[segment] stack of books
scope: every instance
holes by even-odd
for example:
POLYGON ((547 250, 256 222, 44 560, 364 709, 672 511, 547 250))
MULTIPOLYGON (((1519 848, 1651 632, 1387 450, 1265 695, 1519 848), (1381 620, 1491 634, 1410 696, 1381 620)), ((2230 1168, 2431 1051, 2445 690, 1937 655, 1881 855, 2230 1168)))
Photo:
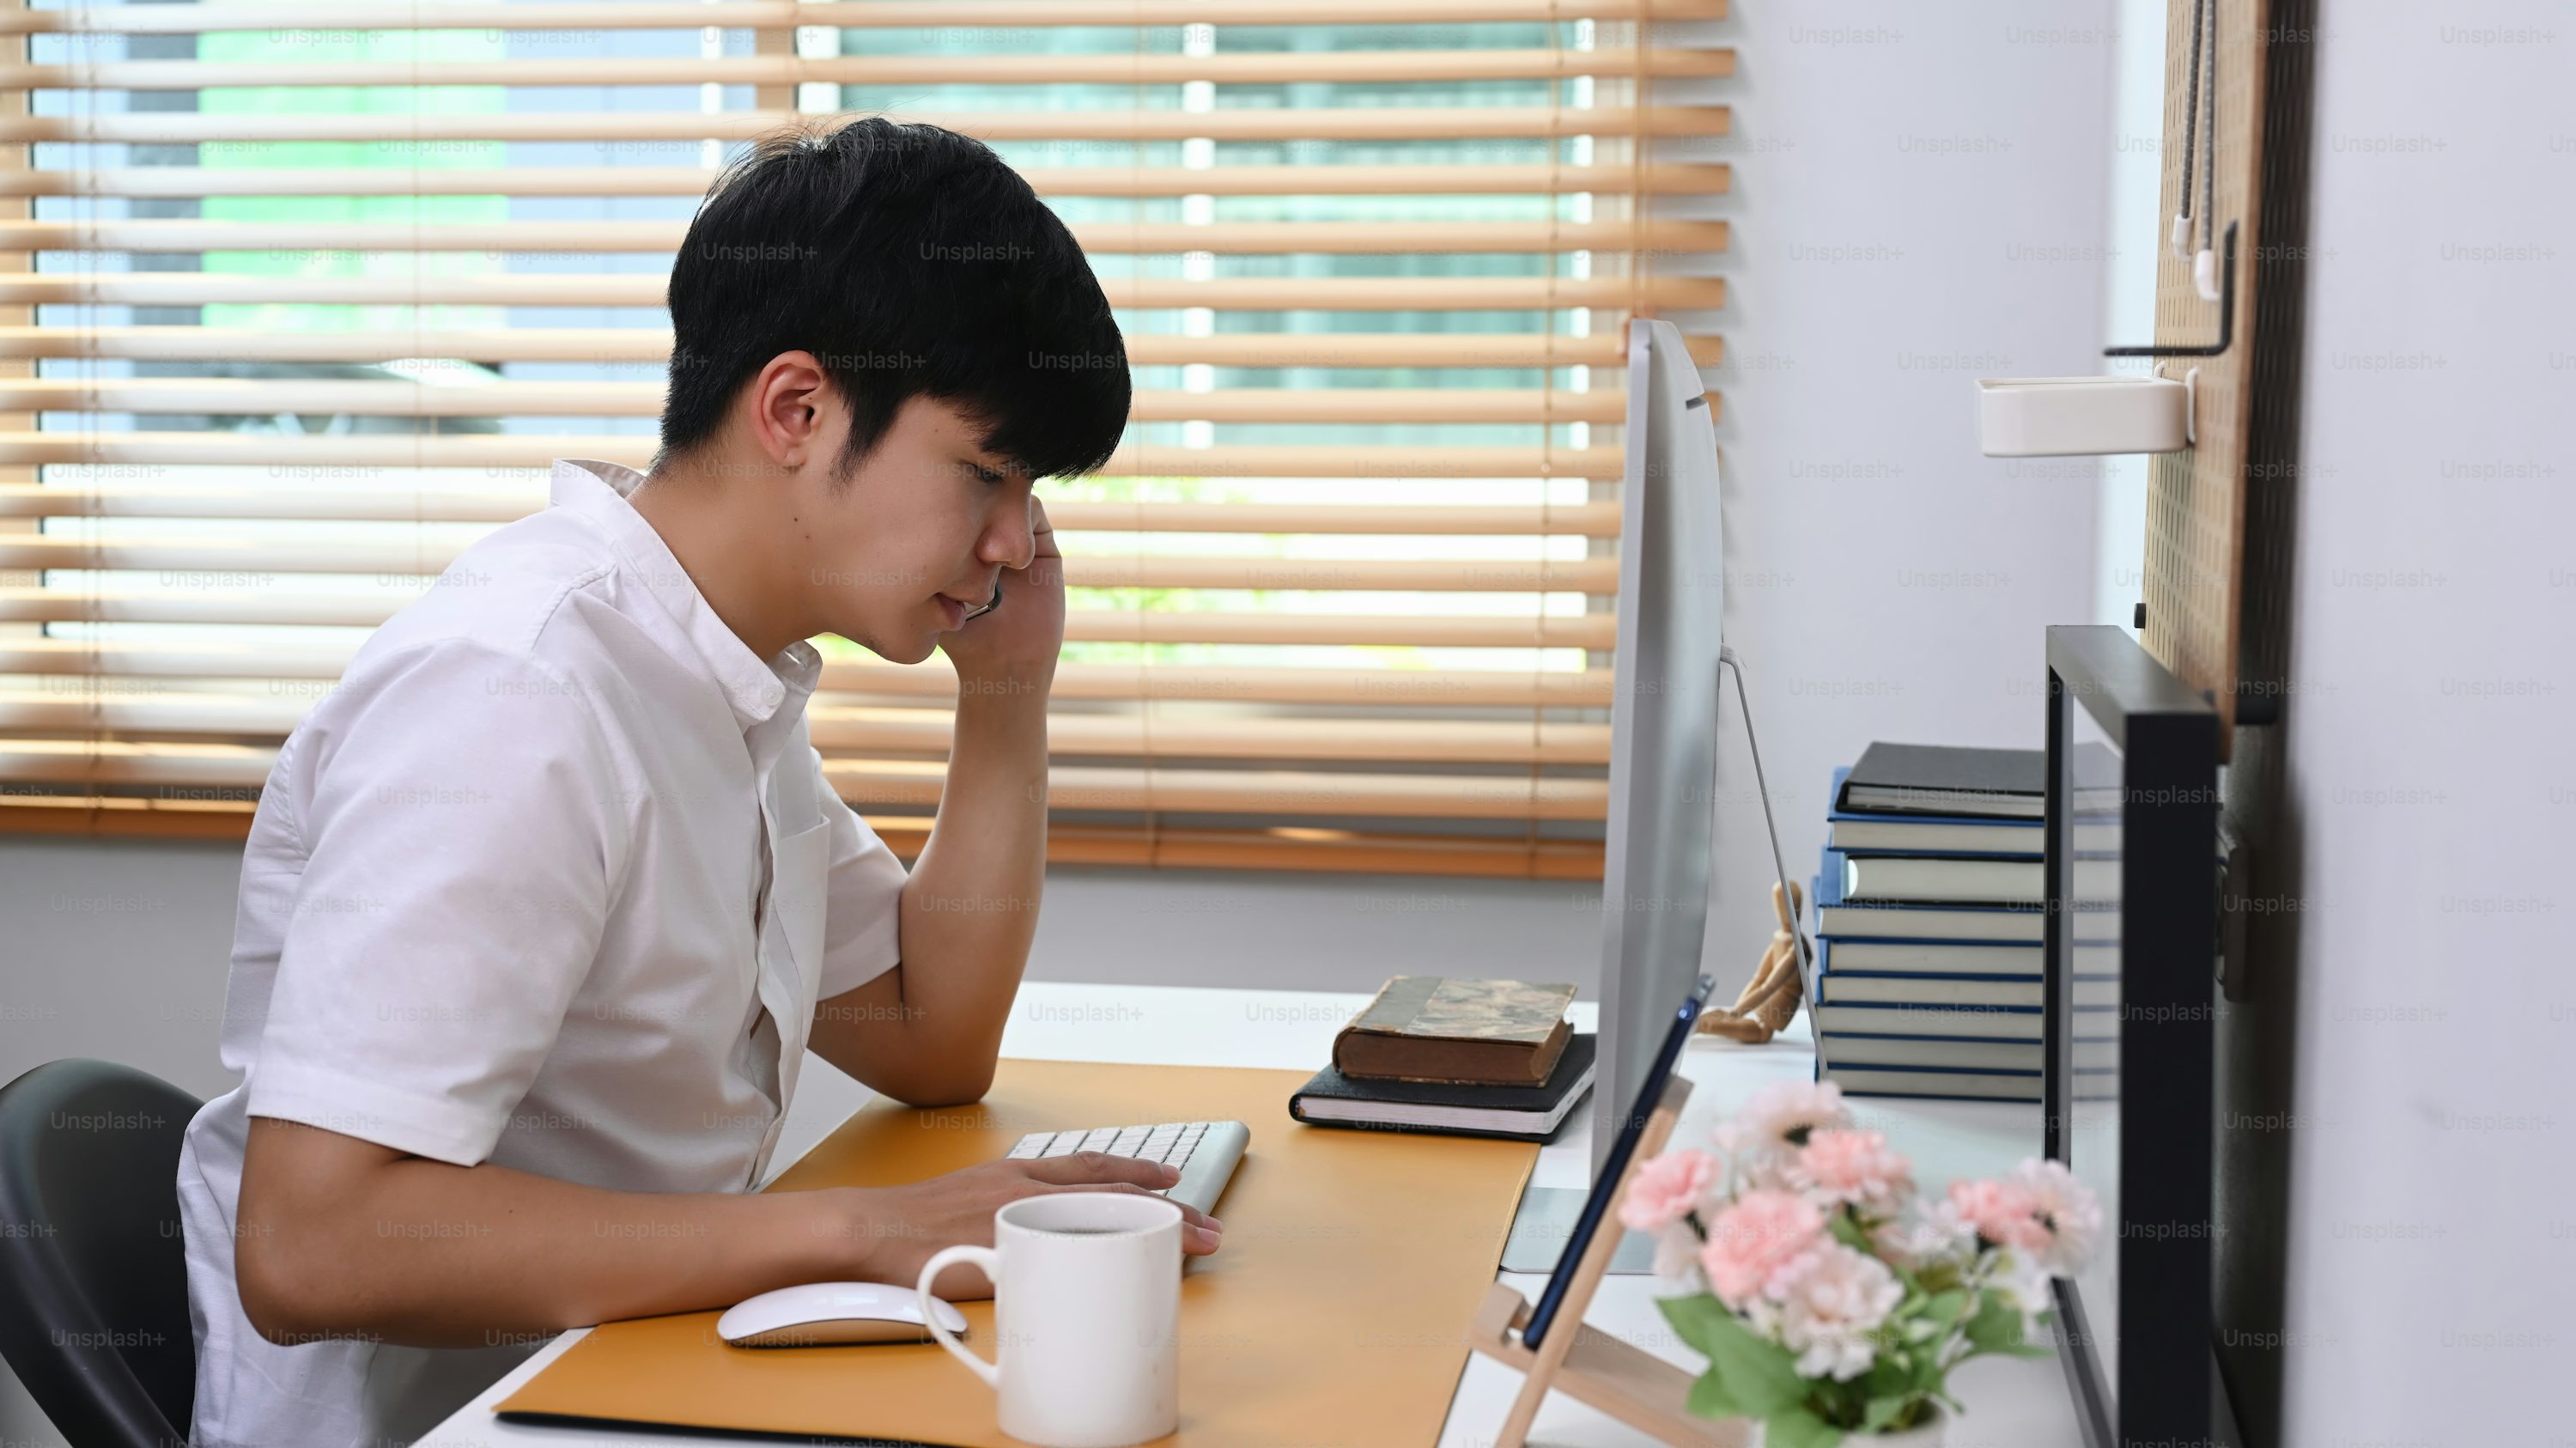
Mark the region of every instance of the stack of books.
POLYGON ((1553 1134, 1593 1082, 1596 1037, 1574 1032, 1564 1013, 1576 994, 1572 984, 1396 976, 1335 1037, 1332 1063, 1317 1074, 1289 1100, 1292 1118, 1313 1125, 1542 1140, 1553 1134))
MULTIPOLYGON (((2041 1100, 2043 1035, 2043 757, 2038 751, 1873 744, 1853 767, 1836 771, 1822 869, 1815 887, 1818 971, 1814 1005, 1818 1079, 1838 1082, 1848 1094, 2028 1101, 2041 1100)), ((2084 861, 2077 866, 2116 871, 2116 863, 2084 861)), ((2077 1005, 2086 1003, 2079 960, 2077 1005)))

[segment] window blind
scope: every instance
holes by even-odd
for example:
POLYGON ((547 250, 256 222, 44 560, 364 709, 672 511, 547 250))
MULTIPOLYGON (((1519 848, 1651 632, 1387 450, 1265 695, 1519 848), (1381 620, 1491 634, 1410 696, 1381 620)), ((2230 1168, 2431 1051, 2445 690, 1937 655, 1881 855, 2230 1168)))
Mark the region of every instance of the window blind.
MULTIPOLYGON (((828 3, 278 3, 0 7, 0 826, 200 834, 242 831, 277 746, 366 637, 481 533, 541 506, 554 457, 649 463, 670 339, 661 293, 688 216, 723 161, 764 131, 864 112, 939 123, 992 143, 1071 225, 1119 312, 1137 388, 1125 444, 1102 475, 1040 485, 1066 554, 1071 617, 1051 715, 1051 858, 1065 862, 1597 877, 1606 792, 1626 319, 1720 307, 1726 224, 1691 202, 1726 190, 1728 168, 1690 153, 1729 124, 1700 81, 1730 74, 1730 52, 1666 42, 1660 21, 1719 17, 1723 0, 845 0, 828 3)), ((809 728, 834 783, 901 852, 917 850, 939 798, 955 678, 942 657, 901 667, 831 638, 809 728)))

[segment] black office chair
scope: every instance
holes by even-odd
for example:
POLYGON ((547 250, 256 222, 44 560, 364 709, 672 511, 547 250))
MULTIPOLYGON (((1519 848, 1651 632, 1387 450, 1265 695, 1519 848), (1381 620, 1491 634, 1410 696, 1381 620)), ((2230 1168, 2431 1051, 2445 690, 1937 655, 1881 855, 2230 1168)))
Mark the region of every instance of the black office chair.
POLYGON ((184 1443, 193 1401, 194 1351, 176 1185, 182 1135, 200 1102, 164 1081, 114 1063, 69 1058, 37 1067, 0 1089, 0 1351, 39 1407, 78 1448, 175 1448, 184 1443))

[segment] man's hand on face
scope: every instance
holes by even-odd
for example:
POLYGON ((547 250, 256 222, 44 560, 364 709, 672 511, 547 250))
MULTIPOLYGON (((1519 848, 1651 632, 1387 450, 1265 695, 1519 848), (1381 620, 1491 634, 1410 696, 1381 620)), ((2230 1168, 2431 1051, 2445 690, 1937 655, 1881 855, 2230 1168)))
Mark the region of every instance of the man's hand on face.
POLYGON ((1001 570, 1001 605, 940 636, 939 645, 955 665, 963 687, 1007 685, 1014 688, 1034 688, 1041 693, 1050 685, 1063 640, 1066 611, 1062 557, 1042 503, 1033 496, 1028 500, 1033 551, 1028 567, 1001 570))

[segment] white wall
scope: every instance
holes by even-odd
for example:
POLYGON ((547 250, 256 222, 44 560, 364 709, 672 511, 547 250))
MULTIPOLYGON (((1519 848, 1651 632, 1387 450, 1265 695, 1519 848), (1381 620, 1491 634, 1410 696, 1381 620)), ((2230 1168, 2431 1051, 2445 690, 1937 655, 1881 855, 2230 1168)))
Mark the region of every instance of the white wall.
POLYGON ((2287 817, 2302 854, 2283 1443, 2568 1443, 2567 1367, 2576 1354, 2565 1298, 2576 1277, 2576 931, 2576 780, 2567 747, 2576 734, 2576 329, 2576 111, 2568 104, 2569 12, 2538 2, 2475 7, 2326 7, 2318 70, 2294 637, 2286 748, 2287 817))
MULTIPOLYGON (((2107 227, 2102 240, 2105 287, 2105 345, 2143 344, 2154 336, 2155 295, 2162 245, 2173 218, 2160 215, 2166 66, 2167 0, 2114 0, 2117 37, 2111 52, 2112 131, 2107 184, 2107 227)), ((2092 622, 2130 626, 2142 597, 2150 457, 2133 453, 2100 458, 2035 460, 2023 465, 2076 471, 2095 466, 2101 476, 2092 622)), ((2105 359, 2098 370, 2142 374, 2153 365, 2148 359, 2105 359)))
MULTIPOLYGON (((1789 868, 1801 882, 1815 871, 1831 772, 1875 740, 2039 747, 2044 626, 2093 620, 2097 468, 1979 456, 1973 398, 1976 377, 2100 371, 2113 11, 2110 0, 1997 0, 1929 8, 1902 0, 1837 0, 1836 4, 1746 5, 1711 31, 1739 47, 1734 135, 1708 149, 1734 164, 1733 235, 1718 427, 1725 468, 1726 634, 1746 666, 1789 868)), ((1719 900, 1709 956, 1722 981, 1739 978, 1770 933, 1770 861, 1731 704, 1720 756, 1719 900)))
POLYGON ((216 1059, 239 874, 239 846, 143 841, 83 842, 0 836, 0 1028, 0 1082, 47 1060, 80 1055, 127 1062, 202 1096, 217 1094, 234 1083, 216 1059))

